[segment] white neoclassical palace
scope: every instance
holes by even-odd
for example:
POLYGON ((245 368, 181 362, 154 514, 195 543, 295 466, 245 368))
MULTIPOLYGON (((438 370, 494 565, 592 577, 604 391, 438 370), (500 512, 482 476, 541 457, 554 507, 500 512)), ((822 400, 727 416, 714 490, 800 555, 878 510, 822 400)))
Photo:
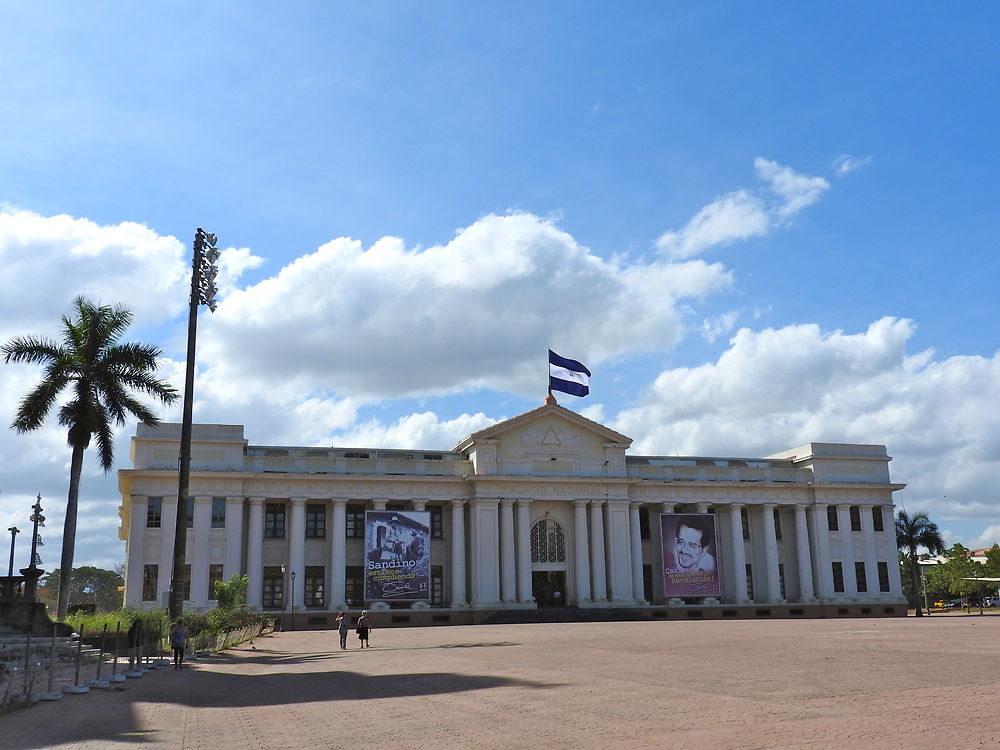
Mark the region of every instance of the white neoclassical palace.
MULTIPOLYGON (((491 612, 551 606, 590 608, 636 608, 657 617, 905 615, 897 558, 892 493, 905 485, 890 482, 886 449, 875 445, 812 443, 758 459, 627 455, 631 439, 561 406, 550 397, 543 406, 470 435, 449 451, 249 445, 241 425, 194 425, 185 576, 188 607, 209 608, 213 582, 238 573, 249 575, 249 604, 264 611, 293 612, 301 626, 333 624, 330 614, 345 608, 389 609, 390 604, 364 601, 365 510, 428 511, 431 534, 430 602, 393 602, 394 622, 473 622, 491 612), (701 598, 665 597, 661 513, 714 514, 714 563, 721 595, 701 598)), ((155 429, 139 425, 132 447, 133 468, 119 471, 121 536, 127 542, 126 605, 163 607, 170 584, 176 511, 180 424, 165 424, 155 429)))

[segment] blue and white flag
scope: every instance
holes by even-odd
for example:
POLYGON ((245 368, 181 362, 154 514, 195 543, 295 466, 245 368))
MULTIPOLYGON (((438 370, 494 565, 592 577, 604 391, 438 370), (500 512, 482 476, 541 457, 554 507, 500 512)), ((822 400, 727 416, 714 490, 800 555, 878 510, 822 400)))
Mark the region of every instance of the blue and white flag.
POLYGON ((561 357, 550 349, 549 354, 549 390, 555 390, 581 397, 589 395, 589 381, 591 373, 583 364, 577 361, 561 357))

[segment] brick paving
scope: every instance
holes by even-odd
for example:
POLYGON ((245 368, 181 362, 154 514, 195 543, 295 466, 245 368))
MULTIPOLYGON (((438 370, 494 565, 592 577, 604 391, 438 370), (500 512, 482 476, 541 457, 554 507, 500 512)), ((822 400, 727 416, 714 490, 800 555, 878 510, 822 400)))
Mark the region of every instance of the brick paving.
POLYGON ((340 651, 335 631, 280 633, 181 669, 161 668, 117 690, 75 695, 0 716, 0 747, 9 750, 36 748, 120 749, 133 746, 215 750, 267 748, 609 748, 901 748, 1000 747, 1000 723, 996 701, 1000 686, 1000 617, 954 616, 929 618, 544 624, 375 629, 371 648, 361 651, 352 632, 349 651, 340 651))

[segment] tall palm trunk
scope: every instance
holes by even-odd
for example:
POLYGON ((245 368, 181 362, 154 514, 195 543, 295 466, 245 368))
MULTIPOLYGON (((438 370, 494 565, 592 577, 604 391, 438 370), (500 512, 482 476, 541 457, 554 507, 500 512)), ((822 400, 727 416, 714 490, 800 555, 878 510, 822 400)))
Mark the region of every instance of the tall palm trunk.
POLYGON ((912 589, 915 603, 915 615, 919 617, 923 615, 921 604, 921 594, 920 581, 916 551, 915 547, 910 549, 910 572, 912 589))
POLYGON ((74 445, 72 453, 70 480, 64 525, 60 569, 60 581, 57 614, 57 619, 63 621, 67 614, 71 581, 78 513, 78 501, 80 480, 82 469, 85 446, 74 445))

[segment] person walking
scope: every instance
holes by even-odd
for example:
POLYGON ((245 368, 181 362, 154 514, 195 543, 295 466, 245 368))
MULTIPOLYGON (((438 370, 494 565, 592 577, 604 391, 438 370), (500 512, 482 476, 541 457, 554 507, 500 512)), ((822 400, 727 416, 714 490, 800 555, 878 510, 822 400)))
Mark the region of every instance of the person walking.
POLYGON ((173 650, 174 662, 174 666, 175 670, 182 669, 185 649, 188 639, 188 632, 184 624, 182 619, 178 618, 172 627, 170 633, 170 643, 173 650))
POLYGON ((370 649, 370 644, 368 643, 370 630, 371 630, 370 622, 368 617, 367 610, 363 610, 358 620, 356 633, 357 632, 362 648, 369 647, 370 649))
POLYGON ((347 646, 347 641, 350 617, 343 612, 339 612, 336 619, 338 623, 338 628, 340 640, 340 646, 342 650, 346 650, 347 646))

